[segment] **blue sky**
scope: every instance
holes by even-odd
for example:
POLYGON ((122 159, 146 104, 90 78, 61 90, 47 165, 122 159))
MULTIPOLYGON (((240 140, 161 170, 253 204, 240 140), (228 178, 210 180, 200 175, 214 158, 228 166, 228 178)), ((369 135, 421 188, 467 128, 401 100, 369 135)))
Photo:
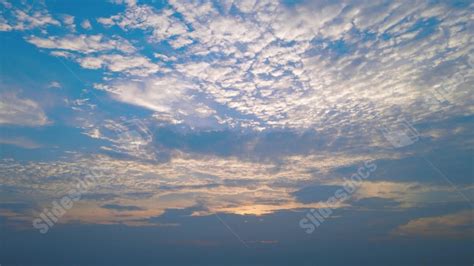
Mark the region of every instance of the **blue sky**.
MULTIPOLYGON (((196 260, 206 264, 241 264, 246 256, 253 264, 308 264, 317 260, 333 265, 348 264, 339 254, 346 253, 348 261, 372 265, 382 260, 395 265, 420 264, 471 265, 473 236, 473 79, 473 1, 203 1, 120 1, 12 1, 0 0, 0 212, 2 263, 87 264, 113 264, 136 260, 140 263, 188 264, 196 260), (34 222, 81 182, 92 175, 94 179, 60 218, 42 235, 34 222), (354 175, 366 175, 353 193, 332 205, 327 202, 354 175), (310 210, 331 209, 332 215, 311 233, 305 231, 310 210), (67 255, 59 257, 52 252, 57 248, 67 255)), ((43 226, 49 223, 41 217, 43 226)))

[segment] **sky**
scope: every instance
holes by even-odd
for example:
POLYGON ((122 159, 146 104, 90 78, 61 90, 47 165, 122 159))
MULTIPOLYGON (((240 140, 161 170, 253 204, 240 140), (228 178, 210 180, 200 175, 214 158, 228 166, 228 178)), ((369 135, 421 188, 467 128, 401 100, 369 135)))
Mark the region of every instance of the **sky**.
POLYGON ((474 263, 474 92, 474 1, 283 0, 143 1, 127 0, 94 1, 90 0, 0 0, 0 265, 317 265, 464 265, 474 263))

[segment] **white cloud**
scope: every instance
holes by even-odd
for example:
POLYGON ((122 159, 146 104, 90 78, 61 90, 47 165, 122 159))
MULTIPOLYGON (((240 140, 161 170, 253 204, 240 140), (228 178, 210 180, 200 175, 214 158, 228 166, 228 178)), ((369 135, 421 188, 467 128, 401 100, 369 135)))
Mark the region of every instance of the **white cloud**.
POLYGON ((61 25, 59 21, 55 19, 49 14, 47 10, 40 8, 32 9, 32 5, 24 5, 20 7, 15 6, 5 1, 1 1, 0 5, 3 5, 3 10, 2 15, 0 18, 0 31, 21 31, 30 30, 38 28, 42 29, 50 25, 59 26, 61 25))
POLYGON ((150 61, 150 59, 137 53, 136 49, 131 43, 124 39, 116 36, 108 38, 101 34, 93 35, 82 35, 68 35, 61 37, 56 37, 52 36, 45 38, 33 36, 28 37, 27 41, 41 48, 54 49, 51 54, 55 56, 65 57, 73 60, 79 63, 83 68, 92 69, 105 69, 108 71, 137 76, 145 77, 158 72, 161 66, 150 61))
POLYGON ((168 75, 160 78, 152 78, 143 82, 129 81, 120 81, 113 84, 108 90, 115 99, 132 104, 145 107, 153 111, 174 114, 178 116, 181 115, 191 115, 197 112, 192 95, 199 90, 199 86, 180 77, 170 76, 168 75))
MULTIPOLYGON (((124 12, 97 21, 105 26, 117 26, 125 31, 141 30, 145 39, 152 42, 166 41, 175 49, 182 49, 168 54, 154 53, 160 64, 142 55, 128 43, 118 37, 110 38, 100 35, 39 38, 31 37, 27 40, 39 47, 53 49, 56 55, 69 57, 87 69, 101 69, 119 74, 147 78, 128 85, 134 96, 123 90, 117 99, 153 110, 162 110, 164 105, 160 99, 161 88, 150 86, 149 80, 167 79, 156 76, 179 77, 180 82, 166 82, 167 86, 179 86, 183 83, 199 84, 199 89, 187 91, 185 97, 165 106, 187 105, 191 96, 193 105, 211 109, 214 104, 223 106, 221 113, 215 113, 219 123, 241 123, 261 128, 316 128, 320 130, 339 130, 352 127, 371 128, 375 113, 385 117, 398 116, 403 109, 411 121, 416 122, 430 118, 444 106, 434 105, 429 91, 441 83, 443 78, 451 79, 454 72, 466 77, 462 82, 448 82, 451 106, 443 111, 445 116, 473 114, 473 97, 469 90, 473 82, 472 69, 466 65, 470 51, 469 11, 450 7, 443 3, 387 3, 382 1, 364 2, 332 1, 315 1, 287 6, 275 1, 229 1, 217 4, 228 11, 231 6, 241 11, 236 14, 223 13, 210 0, 202 3, 170 1, 171 6, 159 10, 147 5, 128 2, 124 12), (417 26, 434 16, 438 19, 433 25, 417 26), (87 56, 72 56, 65 51, 87 53, 87 56), (113 49, 129 54, 112 54, 113 49), (426 27, 430 27, 430 33, 422 33, 426 27)), ((175 109, 175 120, 183 120, 191 112, 175 109)), ((120 77, 116 79, 108 77, 107 86, 123 83, 120 77)))
POLYGON ((256 0, 243 0, 241 1, 235 1, 234 3, 241 12, 248 13, 252 11, 255 4, 256 4, 256 0))
POLYGON ((25 126, 43 126, 49 124, 50 122, 47 117, 40 105, 32 100, 17 97, 17 95, 10 93, 3 93, 0 98, 0 124, 5 124, 25 126))
POLYGON ((88 54, 98 52, 115 50, 126 53, 133 53, 136 49, 126 40, 118 37, 112 38, 108 38, 101 34, 93 35, 68 35, 61 37, 50 36, 46 38, 42 38, 34 36, 27 37, 26 40, 40 48, 64 50, 88 54))
POLYGON ((173 40, 169 41, 170 45, 175 49, 177 49, 193 43, 193 40, 189 38, 183 37, 179 37, 173 40))
MULTIPOLYGON (((448 41, 441 33, 442 29, 426 38, 418 38, 419 32, 409 30, 420 19, 427 19, 429 14, 418 15, 420 10, 428 9, 426 4, 415 5, 398 3, 386 4, 377 2, 363 4, 355 2, 329 2, 318 1, 287 8, 272 2, 261 1, 247 6, 253 8, 252 15, 241 17, 231 16, 221 17, 211 3, 196 4, 171 1, 172 6, 182 14, 186 21, 192 25, 194 31, 181 35, 197 42, 188 50, 191 54, 202 56, 210 55, 206 63, 187 60, 175 67, 181 75, 191 77, 205 85, 206 93, 219 103, 227 106, 244 115, 251 115, 273 127, 292 127, 338 128, 368 121, 374 112, 390 116, 402 107, 415 120, 422 120, 431 114, 433 106, 427 99, 427 83, 422 78, 437 70, 429 63, 441 59, 440 54, 444 54, 444 62, 452 62, 450 71, 457 71, 468 78, 473 72, 463 66, 468 50, 469 31, 463 30, 456 31, 458 41, 449 41, 453 46, 445 46, 448 41), (350 50, 339 56, 339 48, 334 45, 333 40, 344 42, 350 50), (363 39, 354 29, 375 34, 374 39, 363 39), (388 31, 395 36, 385 41, 381 35, 388 31), (346 119, 330 119, 335 112, 344 115, 346 119), (311 42, 315 39, 321 39, 320 47, 311 42), (224 53, 213 60, 212 53, 224 53)), ((468 106, 473 100, 465 88, 472 79, 465 79, 464 84, 458 84, 451 96, 458 106, 468 106)), ((469 15, 463 10, 448 10, 444 4, 439 4, 440 13, 451 15, 442 17, 444 26, 469 15)), ((456 113, 472 113, 472 108, 456 109, 447 110, 450 116, 456 113)), ((242 7, 243 11, 248 12, 250 8, 242 7)), ((439 82, 435 79, 430 82, 439 82)))
POLYGON ((42 146, 41 145, 27 138, 21 137, 6 137, 2 136, 1 138, 0 136, 0 144, 5 144, 12 145, 20 147, 27 149, 34 149, 39 148, 42 146))
POLYGON ((151 7, 146 5, 129 5, 123 14, 113 16, 109 18, 102 18, 98 19, 98 22, 109 27, 113 25, 117 25, 124 30, 135 29, 149 30, 153 34, 148 38, 153 41, 161 41, 173 36, 183 34, 187 32, 187 27, 175 17, 173 17, 173 11, 169 9, 165 9, 158 11, 151 7))
POLYGON ((75 19, 74 16, 69 15, 65 14, 66 15, 62 15, 62 19, 65 26, 67 26, 70 30, 74 32, 76 29, 75 23, 75 19))
POLYGON ((133 6, 136 5, 136 0, 110 0, 110 2, 117 4, 125 4, 129 6, 133 6))
POLYGON ((50 88, 57 89, 61 89, 62 87, 62 85, 57 81, 51 81, 48 85, 47 87, 50 88))
POLYGON ((112 72, 116 72, 125 73, 132 75, 145 77, 151 74, 158 72, 160 68, 158 64, 151 63, 149 59, 145 57, 137 55, 133 55, 125 56, 117 54, 104 54, 106 55, 94 56, 88 56, 76 59, 82 67, 90 69, 98 69, 104 67, 108 70, 112 72))
POLYGON ((87 19, 86 19, 82 21, 80 25, 81 25, 82 28, 88 30, 92 29, 92 26, 89 20, 87 19))

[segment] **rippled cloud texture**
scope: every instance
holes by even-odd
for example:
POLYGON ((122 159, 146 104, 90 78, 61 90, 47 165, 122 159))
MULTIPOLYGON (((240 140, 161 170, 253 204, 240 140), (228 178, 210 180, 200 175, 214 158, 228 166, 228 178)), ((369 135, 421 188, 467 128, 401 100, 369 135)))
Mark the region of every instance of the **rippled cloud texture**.
POLYGON ((473 219, 474 41, 473 1, 257 1, 253 0, 193 1, 1 1, 0 32, 2 37, 0 84, 0 215, 5 263, 113 263, 118 262, 188 264, 208 253, 208 263, 240 263, 246 255, 257 263, 285 264, 314 262, 316 257, 324 264, 350 264, 337 254, 351 248, 346 258, 369 263, 384 261, 400 265, 415 263, 451 265, 472 264, 473 219), (327 200, 367 162, 377 167, 349 196, 328 207, 327 200), (309 210, 331 207, 332 215, 310 235, 298 225, 309 210), (75 200, 56 220, 45 218, 33 223, 34 219, 47 214, 66 194, 75 200), (48 248, 57 245, 74 259, 65 260, 52 254, 48 248), (93 174, 94 181, 72 196, 71 189, 93 174), (27 243, 28 259, 20 252, 22 243, 27 243), (85 256, 72 255, 80 244, 85 256), (84 235, 101 239, 90 244, 84 235), (141 243, 131 249, 123 241, 141 243), (108 258, 94 256, 96 248, 108 258), (47 234, 39 234, 38 227, 47 228, 47 234), (374 249, 378 255, 366 253, 374 249))

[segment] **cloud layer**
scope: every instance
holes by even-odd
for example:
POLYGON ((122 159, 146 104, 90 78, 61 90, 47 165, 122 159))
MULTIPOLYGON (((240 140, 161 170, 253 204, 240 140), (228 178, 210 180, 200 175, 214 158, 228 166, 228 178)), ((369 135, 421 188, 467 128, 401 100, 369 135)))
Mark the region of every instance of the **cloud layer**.
POLYGON ((78 12, 56 13, 41 1, 35 4, 1 1, 0 28, 8 45, 2 57, 15 63, 0 73, 2 80, 14 80, 23 90, 5 88, 0 94, 0 116, 2 155, 0 166, 0 196, 7 204, 0 206, 0 216, 19 223, 26 221, 56 198, 67 192, 73 182, 84 177, 84 171, 95 171, 99 180, 63 219, 63 223, 120 224, 139 226, 178 226, 179 222, 166 220, 172 214, 205 219, 215 213, 263 217, 327 206, 326 200, 366 161, 377 163, 378 169, 350 198, 333 207, 341 217, 349 212, 415 213, 393 223, 385 223, 383 236, 460 237, 473 222, 465 210, 472 202, 473 93, 473 3, 466 1, 312 1, 153 1, 146 3, 131 1, 110 1, 98 4, 96 12, 85 14, 78 12), (446 205, 450 207, 429 217, 420 211, 446 205), (31 208, 14 208, 24 203, 31 208))

